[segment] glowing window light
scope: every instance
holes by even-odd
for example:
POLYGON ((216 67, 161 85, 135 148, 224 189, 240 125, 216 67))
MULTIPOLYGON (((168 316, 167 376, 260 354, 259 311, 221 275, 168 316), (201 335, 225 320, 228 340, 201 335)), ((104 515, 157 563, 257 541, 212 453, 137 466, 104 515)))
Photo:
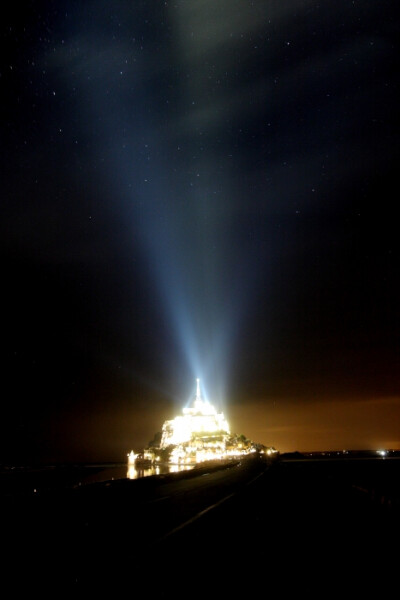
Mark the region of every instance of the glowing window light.
POLYGON ((130 465, 134 465, 137 457, 138 457, 138 454, 135 454, 132 450, 128 455, 128 464, 130 465))

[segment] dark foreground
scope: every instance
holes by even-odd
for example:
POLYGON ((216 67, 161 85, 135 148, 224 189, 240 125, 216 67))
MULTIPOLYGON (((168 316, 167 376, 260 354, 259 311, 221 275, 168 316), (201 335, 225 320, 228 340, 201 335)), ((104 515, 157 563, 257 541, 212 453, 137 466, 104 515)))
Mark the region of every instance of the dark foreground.
POLYGON ((148 598, 225 598, 251 594, 260 596, 298 594, 322 598, 341 596, 359 598, 392 595, 397 583, 400 498, 399 491, 400 460, 396 459, 343 460, 276 460, 268 462, 258 457, 218 469, 209 466, 198 471, 134 480, 124 479, 72 488, 51 490, 41 494, 22 494, 2 497, 3 589, 10 588, 9 598, 28 594, 43 597, 97 598, 106 593, 114 598, 139 595, 148 598))

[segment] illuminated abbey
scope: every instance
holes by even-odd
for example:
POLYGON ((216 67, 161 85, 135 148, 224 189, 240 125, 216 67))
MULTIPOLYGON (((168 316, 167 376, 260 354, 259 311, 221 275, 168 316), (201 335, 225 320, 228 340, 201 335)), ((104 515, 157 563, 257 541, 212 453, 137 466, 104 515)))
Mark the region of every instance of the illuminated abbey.
POLYGON ((150 463, 165 462, 181 465, 193 465, 209 460, 230 458, 258 451, 271 453, 276 451, 271 448, 266 448, 258 444, 254 444, 242 436, 231 434, 229 425, 223 413, 218 413, 212 404, 202 399, 200 389, 200 380, 197 379, 196 395, 192 406, 183 409, 183 414, 164 422, 159 445, 146 448, 142 453, 136 454, 132 451, 128 456, 128 464, 134 464, 139 461, 145 461, 150 463))

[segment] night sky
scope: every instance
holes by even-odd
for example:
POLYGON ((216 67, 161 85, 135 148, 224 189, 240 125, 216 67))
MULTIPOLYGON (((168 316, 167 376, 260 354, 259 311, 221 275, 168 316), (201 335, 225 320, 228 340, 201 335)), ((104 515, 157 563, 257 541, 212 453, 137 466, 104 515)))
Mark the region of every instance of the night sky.
POLYGON ((0 462, 124 461, 130 449, 140 450, 194 395, 196 377, 200 377, 204 396, 226 415, 233 431, 283 452, 400 447, 400 320, 398 184, 399 154, 399 10, 396 2, 384 0, 199 0, 53 1, 11 2, 1 21, 1 188, 2 370, 0 462))

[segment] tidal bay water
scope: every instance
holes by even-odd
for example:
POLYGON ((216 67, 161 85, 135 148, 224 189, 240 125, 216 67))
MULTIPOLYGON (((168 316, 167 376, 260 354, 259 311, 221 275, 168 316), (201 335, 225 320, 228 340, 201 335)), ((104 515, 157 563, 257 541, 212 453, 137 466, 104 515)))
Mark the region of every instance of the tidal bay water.
POLYGON ((130 466, 126 463, 103 463, 101 464, 73 464, 28 466, 1 466, 0 471, 0 497, 28 495, 77 487, 78 486, 121 479, 137 479, 143 477, 168 473, 178 468, 163 466, 147 468, 138 468, 134 466, 130 466))

